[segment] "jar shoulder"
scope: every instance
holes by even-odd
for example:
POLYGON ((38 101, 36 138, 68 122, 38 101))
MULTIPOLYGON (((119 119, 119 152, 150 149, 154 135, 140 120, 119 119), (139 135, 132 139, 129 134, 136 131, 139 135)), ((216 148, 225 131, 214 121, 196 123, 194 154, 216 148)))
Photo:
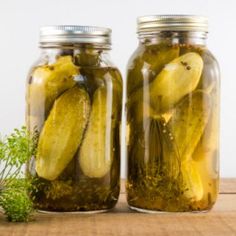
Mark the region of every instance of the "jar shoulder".
POLYGON ((141 42, 133 53, 128 61, 127 66, 127 76, 129 80, 130 71, 131 72, 138 69, 142 74, 150 72, 151 74, 153 68, 160 67, 157 65, 161 64, 163 69, 163 65, 167 64, 178 57, 191 52, 198 53, 202 58, 204 64, 212 67, 219 71, 220 70, 218 62, 216 58, 212 52, 204 45, 197 45, 175 44, 141 44, 141 42))
POLYGON ((107 80, 111 79, 112 80, 117 79, 122 85, 122 78, 121 74, 119 70, 112 61, 108 52, 99 52, 101 53, 90 51, 83 52, 79 52, 72 50, 49 50, 47 51, 43 51, 38 58, 33 64, 30 69, 28 75, 28 83, 34 82, 34 77, 38 77, 42 75, 47 76, 51 75, 56 77, 56 74, 60 73, 61 75, 66 74, 70 71, 74 75, 92 74, 94 76, 100 76, 111 75, 107 76, 107 80))

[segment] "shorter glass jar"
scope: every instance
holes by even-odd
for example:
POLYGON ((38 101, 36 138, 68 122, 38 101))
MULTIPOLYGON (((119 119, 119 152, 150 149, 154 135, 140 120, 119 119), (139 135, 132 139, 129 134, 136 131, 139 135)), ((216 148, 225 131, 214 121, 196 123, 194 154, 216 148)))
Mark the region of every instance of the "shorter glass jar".
POLYGON ((128 168, 127 197, 129 206, 133 209, 144 211, 169 211, 173 212, 192 211, 203 211, 211 209, 217 199, 219 176, 218 163, 219 157, 219 68, 216 60, 206 46, 207 26, 207 18, 195 16, 168 15, 166 16, 148 16, 139 18, 138 22, 139 46, 128 63, 127 80, 127 150, 128 168))
POLYGON ((33 187, 31 194, 36 208, 45 211, 101 211, 113 208, 117 201, 119 193, 120 163, 120 148, 119 131, 121 116, 122 94, 122 80, 119 70, 111 63, 108 52, 110 48, 110 30, 106 28, 81 26, 55 26, 41 28, 40 46, 42 51, 39 59, 30 70, 27 86, 26 103, 27 101, 26 119, 28 128, 37 141, 36 153, 28 165, 28 177, 32 179, 33 187))

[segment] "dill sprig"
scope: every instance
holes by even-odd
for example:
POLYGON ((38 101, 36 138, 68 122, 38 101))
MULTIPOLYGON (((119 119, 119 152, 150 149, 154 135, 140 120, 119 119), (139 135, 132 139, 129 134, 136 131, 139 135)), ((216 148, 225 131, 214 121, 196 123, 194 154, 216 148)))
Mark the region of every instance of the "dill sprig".
POLYGON ((29 132, 27 130, 25 126, 20 129, 14 129, 13 133, 7 136, 0 139, 0 205, 4 211, 4 213, 9 221, 19 222, 23 221, 27 221, 30 219, 30 215, 33 210, 32 203, 28 195, 27 191, 30 186, 30 182, 24 178, 23 167, 29 160, 31 156, 35 154, 35 142, 36 138, 30 136, 29 132))

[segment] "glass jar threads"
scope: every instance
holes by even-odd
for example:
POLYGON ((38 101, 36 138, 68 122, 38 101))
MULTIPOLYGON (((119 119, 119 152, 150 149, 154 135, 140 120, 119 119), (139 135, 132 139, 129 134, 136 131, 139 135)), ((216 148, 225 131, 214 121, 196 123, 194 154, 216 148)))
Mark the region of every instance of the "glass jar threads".
POLYGON ((138 18, 138 25, 139 45, 129 61, 127 73, 127 100, 126 104, 127 118, 127 152, 128 166, 127 197, 129 206, 133 209, 148 211, 169 211, 173 212, 192 211, 203 211, 211 209, 216 200, 218 189, 219 171, 218 167, 219 153, 219 70, 217 61, 206 46, 207 28, 207 19, 203 17, 183 15, 163 15, 161 16, 147 16, 138 18))
POLYGON ((27 104, 26 115, 27 127, 37 140, 36 154, 27 166, 28 175, 34 185, 31 194, 36 208, 46 211, 102 211, 112 208, 116 204, 119 193, 120 159, 120 149, 119 130, 121 117, 122 95, 122 79, 119 71, 111 62, 109 57, 111 29, 87 26, 50 26, 41 28, 40 47, 42 52, 39 59, 30 70, 27 86, 26 100, 27 104))

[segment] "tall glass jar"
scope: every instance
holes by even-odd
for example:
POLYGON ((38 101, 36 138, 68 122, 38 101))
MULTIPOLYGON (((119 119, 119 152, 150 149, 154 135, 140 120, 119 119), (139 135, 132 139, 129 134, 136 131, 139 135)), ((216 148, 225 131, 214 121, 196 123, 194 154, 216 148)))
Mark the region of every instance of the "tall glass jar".
POLYGON ((41 54, 39 60, 34 64, 30 71, 27 83, 26 104, 27 102, 26 117, 27 126, 35 139, 37 144, 35 155, 29 163, 27 169, 28 175, 32 180, 33 186, 31 194, 36 208, 45 211, 103 211, 114 207, 117 201, 119 193, 120 159, 120 149, 119 130, 121 118, 122 94, 122 79, 119 71, 111 62, 109 56, 111 30, 106 28, 83 26, 54 26, 50 27, 42 27, 40 41, 41 54))
POLYGON ((133 209, 144 211, 168 211, 172 212, 193 211, 203 211, 211 209, 215 202, 217 197, 219 178, 219 171, 218 166, 219 154, 219 69, 217 61, 206 46, 207 28, 207 19, 203 17, 182 15, 170 16, 148 16, 138 18, 139 45, 129 61, 127 75, 127 100, 126 104, 127 116, 127 138, 126 136, 128 166, 127 197, 129 206, 133 209))

